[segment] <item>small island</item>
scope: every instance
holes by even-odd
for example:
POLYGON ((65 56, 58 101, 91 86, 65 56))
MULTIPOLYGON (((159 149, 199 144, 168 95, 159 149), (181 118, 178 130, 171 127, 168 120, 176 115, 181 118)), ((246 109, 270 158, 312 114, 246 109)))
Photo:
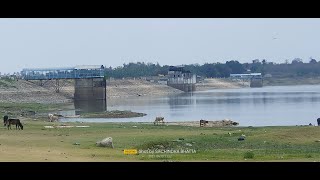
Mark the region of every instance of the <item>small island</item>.
POLYGON ((115 110, 113 111, 107 111, 101 112, 87 113, 81 114, 81 117, 84 118, 125 118, 138 117, 142 117, 148 114, 135 112, 129 111, 125 111, 115 110))

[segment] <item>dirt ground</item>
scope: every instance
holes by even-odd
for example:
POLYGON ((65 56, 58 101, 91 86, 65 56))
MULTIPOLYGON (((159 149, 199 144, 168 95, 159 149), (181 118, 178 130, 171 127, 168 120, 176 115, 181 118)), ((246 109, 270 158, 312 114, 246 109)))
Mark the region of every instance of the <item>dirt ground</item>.
POLYGON ((206 79, 201 83, 196 84, 196 91, 203 91, 213 89, 231 89, 238 88, 249 87, 250 86, 249 82, 235 81, 229 80, 231 79, 221 78, 210 78, 206 79))

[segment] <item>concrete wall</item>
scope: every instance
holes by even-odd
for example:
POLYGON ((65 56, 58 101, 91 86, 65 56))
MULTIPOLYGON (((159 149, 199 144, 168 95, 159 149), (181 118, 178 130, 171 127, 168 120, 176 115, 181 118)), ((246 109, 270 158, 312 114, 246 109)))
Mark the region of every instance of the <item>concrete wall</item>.
POLYGON ((196 75, 191 75, 190 73, 184 74, 186 73, 176 72, 172 72, 174 73, 169 72, 169 76, 168 80, 167 85, 180 90, 187 92, 195 91, 196 75))
POLYGON ((168 84, 168 86, 181 90, 185 92, 191 92, 196 90, 195 84, 168 84))
POLYGON ((84 100, 88 101, 99 100, 106 100, 106 81, 102 78, 93 78, 91 79, 75 79, 75 90, 74 97, 75 101, 84 100))
POLYGON ((262 87, 263 86, 263 82, 262 78, 252 78, 250 82, 250 87, 262 87))

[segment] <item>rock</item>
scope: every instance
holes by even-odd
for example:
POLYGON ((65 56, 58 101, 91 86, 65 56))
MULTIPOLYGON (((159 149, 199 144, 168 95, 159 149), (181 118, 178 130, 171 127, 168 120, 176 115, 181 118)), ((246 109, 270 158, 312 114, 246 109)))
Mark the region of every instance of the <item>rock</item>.
POLYGON ((316 140, 315 142, 320 142, 320 140, 316 140))
POLYGON ((137 128, 137 126, 132 126, 133 128, 137 128))
POLYGON ((156 145, 156 147, 160 149, 164 149, 165 147, 162 145, 156 145))
POLYGON ((80 143, 77 143, 77 142, 72 145, 80 145, 80 143))
POLYGON ((180 138, 177 140, 184 140, 184 138, 180 138))
POLYGON ((108 137, 106 138, 101 141, 96 142, 96 146, 101 147, 109 147, 114 148, 113 141, 112 137, 108 137))
POLYGON ((191 147, 192 145, 193 144, 187 143, 184 145, 191 147))
POLYGON ((238 139, 238 141, 242 141, 246 139, 245 138, 244 136, 240 136, 238 139))

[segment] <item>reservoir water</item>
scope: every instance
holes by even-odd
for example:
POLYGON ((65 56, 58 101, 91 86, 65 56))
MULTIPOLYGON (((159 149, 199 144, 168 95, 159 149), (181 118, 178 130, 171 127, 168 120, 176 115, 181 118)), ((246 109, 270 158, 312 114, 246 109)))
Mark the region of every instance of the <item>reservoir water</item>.
POLYGON ((148 116, 133 118, 117 118, 113 119, 95 118, 83 119, 85 118, 66 118, 61 121, 102 122, 153 122, 156 116, 163 116, 167 122, 174 121, 197 121, 201 119, 214 120, 230 119, 239 123, 240 126, 275 126, 308 125, 309 123, 316 124, 316 120, 320 115, 320 85, 303 85, 299 86, 268 86, 260 88, 219 89, 204 91, 198 91, 191 93, 183 93, 176 95, 161 97, 148 97, 138 96, 140 97, 112 99, 107 101, 107 110, 130 110, 136 112, 146 113, 148 116))

